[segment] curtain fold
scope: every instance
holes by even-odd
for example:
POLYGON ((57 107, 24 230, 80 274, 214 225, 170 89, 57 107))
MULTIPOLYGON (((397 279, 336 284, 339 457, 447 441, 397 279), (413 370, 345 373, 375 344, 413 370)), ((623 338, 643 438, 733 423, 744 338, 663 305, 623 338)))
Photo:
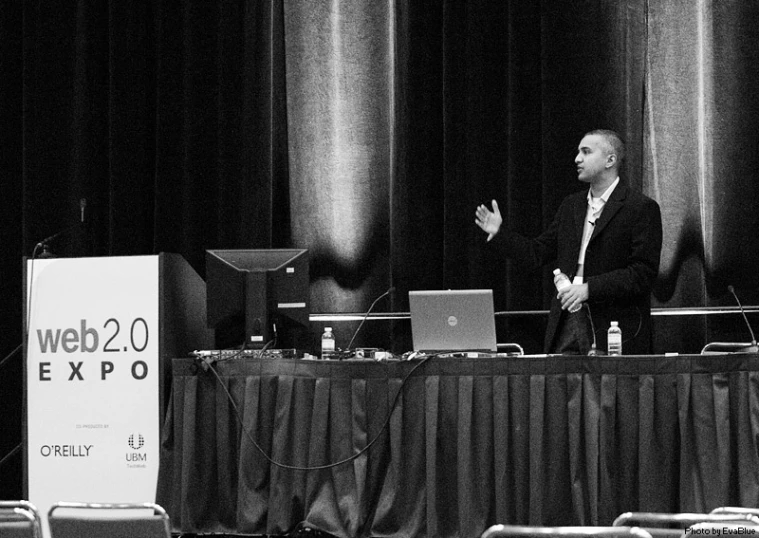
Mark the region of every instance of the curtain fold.
MULTIPOLYGON (((757 100, 746 87, 754 84, 755 76, 750 66, 759 55, 755 26, 759 11, 755 5, 732 2, 724 3, 700 0, 696 2, 649 2, 647 16, 646 109, 644 130, 644 185, 663 208, 664 242, 659 278, 655 298, 662 304, 735 305, 726 287, 733 284, 743 303, 757 301, 757 276, 744 254, 756 246, 757 214, 749 200, 756 198, 756 183, 753 179, 756 163, 755 152, 747 148, 756 146, 757 100)), ((670 322, 658 332, 658 340, 683 341, 689 338, 730 331, 720 320, 697 318, 670 322)), ((744 330, 733 341, 747 340, 748 336, 744 330)))
POLYGON ((392 45, 394 37, 392 2, 299 2, 285 3, 285 21, 290 171, 294 243, 310 249, 314 292, 313 308, 317 311, 358 311, 375 292, 389 288, 388 245, 389 191, 393 169, 391 143, 393 120, 394 59, 392 45), (366 290, 367 282, 380 281, 366 290))

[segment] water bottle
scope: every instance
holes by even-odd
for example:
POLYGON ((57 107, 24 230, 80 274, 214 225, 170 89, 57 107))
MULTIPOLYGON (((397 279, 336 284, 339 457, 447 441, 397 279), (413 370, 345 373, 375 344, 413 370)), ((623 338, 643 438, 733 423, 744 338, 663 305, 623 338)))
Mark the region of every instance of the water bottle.
POLYGON ((622 354, 622 333, 617 321, 611 321, 611 325, 608 331, 608 351, 607 353, 609 356, 620 355, 622 354))
MULTIPOLYGON (((559 268, 555 268, 553 272, 554 276, 554 283, 556 287, 557 291, 559 291, 572 284, 568 276, 562 272, 559 268)), ((571 313, 574 313, 578 311, 582 308, 581 304, 570 310, 571 313)))
POLYGON ((325 331, 322 335, 321 340, 321 360, 329 360, 333 358, 335 354, 335 337, 332 331, 332 327, 325 327, 325 331))

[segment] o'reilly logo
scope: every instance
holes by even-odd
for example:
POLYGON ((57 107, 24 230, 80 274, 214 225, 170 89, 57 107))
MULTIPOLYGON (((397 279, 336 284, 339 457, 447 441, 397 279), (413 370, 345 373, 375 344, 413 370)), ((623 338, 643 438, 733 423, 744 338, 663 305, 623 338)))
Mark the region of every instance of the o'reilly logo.
POLYGON ((54 444, 50 445, 42 445, 40 448, 40 455, 45 458, 53 457, 54 458, 66 458, 89 457, 92 449, 94 445, 83 445, 65 444, 63 445, 54 444))

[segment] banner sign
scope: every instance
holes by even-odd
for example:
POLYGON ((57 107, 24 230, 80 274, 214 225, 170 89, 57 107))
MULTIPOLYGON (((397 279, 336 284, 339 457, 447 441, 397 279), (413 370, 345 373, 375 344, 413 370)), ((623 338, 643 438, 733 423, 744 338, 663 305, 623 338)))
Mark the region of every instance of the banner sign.
POLYGON ((159 256, 154 256, 27 260, 27 324, 26 369, 27 391, 27 458, 28 498, 45 514, 53 503, 61 501, 112 503, 154 502, 159 460, 159 256))

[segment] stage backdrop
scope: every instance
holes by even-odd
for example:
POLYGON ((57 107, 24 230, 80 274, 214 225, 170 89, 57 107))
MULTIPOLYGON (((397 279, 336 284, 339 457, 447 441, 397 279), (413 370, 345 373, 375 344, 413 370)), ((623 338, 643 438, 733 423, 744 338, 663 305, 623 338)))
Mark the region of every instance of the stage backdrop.
MULTIPOLYGON (((622 180, 656 199, 662 206, 665 239, 660 278, 654 294, 657 306, 732 305, 725 286, 733 284, 745 303, 757 304, 757 192, 759 97, 752 91, 759 79, 759 2, 669 0, 504 2, 500 0, 203 1, 197 0, 125 1, 55 0, 11 3, 0 11, 0 171, 3 189, 2 234, 2 357, 21 342, 21 260, 41 238, 66 230, 51 246, 59 256, 138 255, 177 251, 204 275, 204 249, 295 247, 312 251, 312 312, 362 311, 392 284, 397 291, 376 308, 405 312, 409 288, 493 287, 499 311, 544 309, 552 290, 548 268, 540 274, 525 273, 508 261, 489 258, 483 234, 473 223, 476 204, 498 199, 508 225, 531 236, 547 226, 563 196, 580 188, 572 162, 584 131, 599 127, 618 129, 628 141, 629 153, 622 180)), ((749 338, 736 316, 655 318, 656 351, 698 351, 707 341, 749 338)), ((2 387, 3 431, 20 431, 20 361, 18 357, 3 364, 2 387)), ((408 322, 367 324, 355 343, 406 350, 410 346, 408 322)), ((520 341, 529 353, 541 349, 543 325, 539 318, 499 320, 499 339, 520 341)), ((339 347, 346 345, 356 324, 336 326, 339 347)), ((17 443, 2 435, 3 451, 17 443)))

